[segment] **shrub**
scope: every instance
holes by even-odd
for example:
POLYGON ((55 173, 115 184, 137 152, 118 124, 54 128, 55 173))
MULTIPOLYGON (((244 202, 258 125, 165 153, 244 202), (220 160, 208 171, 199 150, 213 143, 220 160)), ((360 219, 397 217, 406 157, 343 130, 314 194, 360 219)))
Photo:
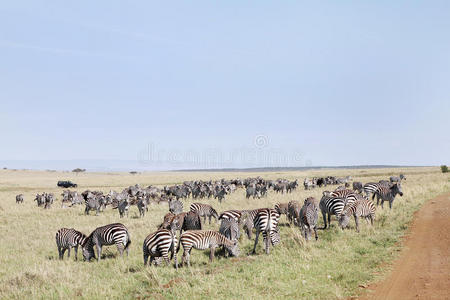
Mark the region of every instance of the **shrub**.
POLYGON ((447 173, 448 171, 448 167, 445 165, 441 165, 441 169, 442 173, 447 173))

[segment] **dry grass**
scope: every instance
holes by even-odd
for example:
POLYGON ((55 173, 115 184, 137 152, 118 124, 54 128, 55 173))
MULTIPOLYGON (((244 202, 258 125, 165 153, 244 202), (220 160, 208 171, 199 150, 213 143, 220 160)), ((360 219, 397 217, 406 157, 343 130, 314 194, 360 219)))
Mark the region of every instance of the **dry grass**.
MULTIPOLYGON (((325 299, 347 297, 358 293, 358 285, 373 280, 375 274, 383 274, 387 264, 396 254, 399 240, 406 230, 414 212, 427 200, 450 189, 449 175, 441 174, 438 168, 407 168, 403 169, 321 170, 303 172, 229 173, 199 173, 167 172, 132 175, 123 173, 90 173, 75 175, 71 173, 0 170, 0 228, 2 235, 0 246, 0 298, 156 298, 259 298, 270 296, 274 298, 314 298, 325 299), (402 171, 408 178, 403 184, 404 198, 396 198, 393 211, 378 209, 374 228, 370 228, 363 221, 360 235, 355 233, 354 227, 343 232, 337 228, 335 218, 329 231, 319 231, 319 241, 306 243, 300 235, 297 228, 281 226, 282 243, 267 256, 259 245, 255 256, 248 255, 254 243, 244 238, 241 242, 241 257, 229 259, 220 257, 213 263, 209 265, 207 251, 193 251, 191 257, 192 269, 184 268, 177 272, 171 267, 143 268, 142 242, 149 233, 153 232, 167 210, 167 205, 153 205, 149 207, 150 213, 139 220, 137 208, 132 206, 130 218, 120 219, 116 210, 108 209, 99 216, 84 216, 82 206, 66 209, 61 208, 58 200, 50 210, 39 209, 32 200, 37 192, 53 192, 60 198, 61 189, 56 187, 57 180, 71 180, 79 184, 79 191, 86 189, 117 190, 138 183, 142 185, 166 185, 180 183, 184 180, 230 178, 261 175, 266 178, 274 179, 280 177, 302 181, 305 176, 324 175, 352 175, 355 180, 366 182, 382 179, 402 171), (115 257, 118 251, 113 247, 106 247, 104 251, 109 257, 98 263, 75 262, 72 257, 59 262, 54 238, 55 232, 61 227, 73 227, 88 234, 96 227, 118 221, 124 223, 131 233, 132 243, 129 258, 115 257), (25 204, 15 205, 15 196, 18 192, 25 194, 25 204)), ((217 210, 271 207, 278 201, 302 200, 309 196, 320 198, 323 188, 305 192, 301 187, 292 194, 283 195, 270 192, 268 197, 260 200, 245 200, 244 192, 241 188, 220 205, 214 200, 202 200, 211 203, 217 210)), ((214 223, 206 228, 218 229, 218 225, 214 223)), ((189 207, 190 199, 184 206, 189 207)), ((281 224, 287 220, 282 217, 281 224)))

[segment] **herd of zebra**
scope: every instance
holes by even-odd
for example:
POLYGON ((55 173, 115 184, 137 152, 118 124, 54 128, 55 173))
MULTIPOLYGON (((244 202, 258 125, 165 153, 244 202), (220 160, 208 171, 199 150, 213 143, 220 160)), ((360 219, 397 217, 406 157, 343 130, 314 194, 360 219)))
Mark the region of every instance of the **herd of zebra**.
MULTIPOLYGON (((183 212, 183 202, 178 199, 170 199, 169 204, 169 212, 164 216, 163 221, 158 227, 156 231, 148 235, 143 242, 143 255, 144 265, 147 265, 150 257, 150 264, 160 265, 164 260, 168 266, 173 258, 176 268, 178 268, 177 252, 183 247, 182 264, 190 265, 190 255, 192 248, 201 250, 210 249, 210 261, 213 260, 216 248, 222 247, 227 255, 236 256, 240 255, 239 242, 242 229, 250 240, 254 229, 256 234, 252 253, 255 253, 260 234, 262 234, 265 252, 269 254, 271 246, 275 246, 280 243, 279 221, 282 214, 286 215, 288 222, 299 227, 305 240, 309 240, 313 231, 316 241, 318 237, 317 232, 319 209, 322 215, 325 229, 330 225, 331 215, 335 215, 341 228, 347 228, 352 215, 355 219, 356 231, 359 232, 359 219, 364 218, 372 224, 375 218, 376 207, 373 201, 377 197, 377 207, 380 201, 383 208, 383 202, 388 201, 390 209, 397 194, 403 196, 401 181, 405 178, 402 174, 400 177, 391 177, 389 181, 385 180, 363 184, 359 182, 353 182, 353 189, 347 189, 348 185, 340 186, 333 191, 324 191, 321 200, 317 201, 314 197, 309 197, 302 202, 296 201, 291 201, 287 203, 277 203, 274 208, 261 208, 250 210, 228 210, 219 214, 211 205, 203 203, 191 203, 188 212, 183 212), (221 222, 218 230, 203 230, 202 225, 207 219, 211 225, 211 218, 221 222)), ((128 253, 131 240, 127 227, 120 223, 114 223, 97 228, 88 236, 74 229, 62 228, 56 233, 56 242, 61 260, 66 250, 74 249, 76 260, 78 246, 82 246, 83 258, 88 261, 95 257, 100 261, 103 245, 116 245, 121 256, 124 252, 128 253)))

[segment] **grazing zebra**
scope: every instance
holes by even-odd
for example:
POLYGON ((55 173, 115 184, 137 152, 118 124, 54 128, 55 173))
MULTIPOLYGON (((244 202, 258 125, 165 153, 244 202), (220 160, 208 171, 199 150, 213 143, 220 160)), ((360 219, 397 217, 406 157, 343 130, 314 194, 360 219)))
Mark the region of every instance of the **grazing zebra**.
POLYGON ((312 229, 314 230, 315 238, 318 241, 317 228, 318 212, 318 208, 315 197, 308 197, 304 202, 304 204, 299 213, 300 224, 304 232, 305 239, 308 240, 312 229))
POLYGON ((230 255, 235 256, 239 256, 239 249, 237 241, 233 242, 220 233, 215 231, 204 231, 196 230, 192 231, 188 231, 182 234, 177 249, 177 254, 182 244, 184 251, 183 250, 182 266, 186 261, 190 268, 190 253, 192 248, 200 250, 204 250, 210 248, 210 261, 213 262, 215 248, 222 246, 228 251, 230 255))
POLYGON ((222 219, 220 225, 219 232, 232 241, 236 241, 239 239, 240 235, 240 231, 238 222, 233 218, 229 218, 231 219, 222 219))
POLYGON ((363 191, 363 186, 362 182, 358 182, 356 181, 354 182, 353 182, 352 186, 354 191, 356 191, 360 193, 364 192, 363 191))
POLYGON ((338 197, 345 198, 347 195, 355 193, 354 192, 354 191, 349 189, 344 189, 346 188, 342 189, 337 189, 329 194, 333 197, 338 197))
POLYGON ((20 195, 16 195, 16 203, 23 203, 24 199, 24 198, 23 194, 18 194, 20 195))
POLYGON ((206 222, 206 221, 207 216, 209 220, 209 224, 211 224, 211 218, 214 218, 217 222, 218 217, 219 217, 217 212, 211 205, 200 203, 192 203, 190 206, 190 211, 196 212, 200 215, 199 216, 204 218, 204 222, 206 222))
MULTIPOLYGON (((161 257, 165 260, 168 266, 170 261, 173 257, 177 246, 177 241, 176 234, 170 230, 164 229, 160 229, 146 237, 143 243, 143 252, 144 266, 148 265, 147 264, 148 258, 150 255, 150 263, 151 265, 156 258, 161 257), (171 252, 171 256, 169 260, 169 250, 171 252)), ((175 265, 178 267, 177 258, 175 254, 175 265)))
POLYGON ((274 207, 274 208, 278 213, 281 217, 282 214, 287 215, 288 213, 288 207, 289 203, 276 203, 274 207))
POLYGON ((116 245, 121 256, 123 256, 124 249, 128 257, 129 246, 131 242, 130 235, 127 229, 123 224, 119 223, 111 224, 96 228, 87 238, 82 246, 83 246, 83 254, 84 260, 88 261, 92 258, 95 258, 94 246, 96 246, 97 252, 98 257, 97 258, 100 262, 102 247, 105 245, 116 245))
POLYGON ((256 229, 256 236, 254 246, 252 253, 255 254, 259 236, 261 231, 263 236, 263 240, 265 243, 265 251, 268 255, 270 251, 270 244, 274 245, 279 243, 279 234, 277 237, 277 227, 279 220, 280 215, 273 209, 266 208, 264 209, 260 209, 256 215, 254 219, 254 226, 256 229))
POLYGON ((369 218, 372 225, 375 218, 375 214, 376 208, 372 201, 365 199, 359 200, 353 203, 346 206, 341 213, 338 218, 339 224, 342 229, 346 228, 349 222, 351 215, 353 215, 355 219, 356 231, 359 232, 359 218, 364 217, 368 222, 369 218))
POLYGON ((141 197, 140 198, 137 204, 137 205, 140 215, 140 217, 144 217, 145 216, 145 212, 148 211, 147 200, 141 197))
POLYGON ((86 235, 72 228, 68 229, 69 228, 60 228, 57 232, 55 237, 59 255, 59 259, 63 259, 64 254, 67 249, 68 251, 68 256, 70 259, 70 251, 73 246, 75 249, 75 260, 77 260, 77 256, 78 246, 83 244, 87 238, 86 235))
POLYGON ((293 200, 288 203, 288 212, 287 216, 290 224, 294 223, 294 225, 299 225, 299 214, 300 208, 301 210, 300 203, 297 201, 293 200))
POLYGON ((331 222, 331 215, 334 215, 339 216, 341 213, 344 207, 344 199, 343 199, 339 197, 334 197, 330 195, 332 194, 326 191, 325 191, 320 201, 319 206, 320 209, 323 217, 324 225, 323 229, 326 229, 327 227, 326 215, 328 215, 328 223, 330 226, 331 222))
POLYGON ((374 197, 376 194, 377 198, 377 206, 379 203, 380 198, 381 200, 381 206, 383 210, 383 202, 385 201, 389 201, 389 206, 390 210, 392 208, 392 204, 394 200, 396 195, 399 194, 402 198, 403 194, 402 189, 400 183, 395 183, 388 186, 380 186, 378 190, 376 191, 375 192, 374 197))

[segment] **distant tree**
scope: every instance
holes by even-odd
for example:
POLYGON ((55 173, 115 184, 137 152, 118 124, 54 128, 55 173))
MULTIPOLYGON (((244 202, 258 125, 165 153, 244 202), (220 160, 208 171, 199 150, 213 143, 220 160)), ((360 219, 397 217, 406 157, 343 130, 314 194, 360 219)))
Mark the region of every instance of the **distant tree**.
POLYGON ((448 167, 445 165, 441 165, 441 169, 442 173, 446 173, 449 172, 448 167))
POLYGON ((84 172, 87 170, 85 169, 77 168, 71 171, 74 172, 78 175, 79 173, 84 172))
POLYGON ((133 175, 135 175, 139 173, 136 171, 130 171, 129 173, 133 175))

